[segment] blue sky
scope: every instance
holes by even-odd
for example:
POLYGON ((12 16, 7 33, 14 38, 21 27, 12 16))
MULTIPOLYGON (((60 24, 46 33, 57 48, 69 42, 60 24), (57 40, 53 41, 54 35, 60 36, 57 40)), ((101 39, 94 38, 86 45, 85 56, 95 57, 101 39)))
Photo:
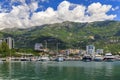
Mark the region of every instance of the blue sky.
POLYGON ((65 21, 82 22, 92 22, 96 21, 113 20, 119 20, 120 22, 120 9, 119 4, 120 6, 120 0, 0 0, 0 25, 1 25, 0 29, 7 28, 19 27, 20 28, 27 28, 32 26, 36 26, 46 24, 60 23, 65 21), (12 22, 15 20, 17 22, 12 22))

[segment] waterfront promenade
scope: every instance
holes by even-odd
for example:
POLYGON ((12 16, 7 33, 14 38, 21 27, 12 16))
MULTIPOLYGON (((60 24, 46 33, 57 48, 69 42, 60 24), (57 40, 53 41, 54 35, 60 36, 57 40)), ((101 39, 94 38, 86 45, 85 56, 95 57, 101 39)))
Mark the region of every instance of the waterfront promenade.
MULTIPOLYGON (((50 57, 48 56, 33 56, 31 57, 10 57, 0 58, 0 61, 8 61, 6 62, 11 61, 44 61, 41 59, 49 59, 46 61, 57 61, 55 60, 59 57, 55 56, 50 57)), ((62 61, 83 61, 84 56, 72 57, 67 57, 69 56, 65 57, 67 56, 63 57, 64 60, 62 61)), ((120 61, 120 56, 114 56, 114 61, 120 61)), ((105 56, 103 56, 103 59, 102 57, 101 61, 105 61, 105 56)), ((93 59, 95 58, 91 58, 91 61, 98 61, 93 59)))

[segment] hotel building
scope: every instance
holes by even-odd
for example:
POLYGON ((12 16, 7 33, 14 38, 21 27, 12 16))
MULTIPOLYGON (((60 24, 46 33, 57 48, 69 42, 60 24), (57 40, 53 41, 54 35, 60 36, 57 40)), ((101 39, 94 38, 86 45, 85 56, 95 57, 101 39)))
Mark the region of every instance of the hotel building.
POLYGON ((86 45, 86 50, 87 54, 91 54, 91 55, 95 53, 95 46, 93 45, 88 45, 87 47, 86 45))
POLYGON ((6 38, 4 38, 3 41, 5 41, 8 45, 9 49, 13 49, 14 47, 14 39, 10 37, 6 38))

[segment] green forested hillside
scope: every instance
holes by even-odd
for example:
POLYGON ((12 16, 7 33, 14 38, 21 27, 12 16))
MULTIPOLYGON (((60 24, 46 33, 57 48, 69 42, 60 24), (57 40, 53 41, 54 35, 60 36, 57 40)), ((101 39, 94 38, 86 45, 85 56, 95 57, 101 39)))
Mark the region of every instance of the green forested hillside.
POLYGON ((6 37, 10 36, 14 38, 16 43, 16 48, 33 48, 35 43, 39 42, 45 44, 47 41, 48 48, 53 49, 55 49, 57 44, 59 43, 59 47, 60 49, 71 48, 80 48, 85 49, 85 46, 89 44, 93 44, 98 48, 103 48, 107 51, 118 52, 120 51, 120 43, 119 45, 120 37, 120 22, 118 21, 101 21, 101 22, 83 23, 67 22, 52 24, 48 25, 38 26, 27 29, 16 29, 18 28, 12 29, 5 29, 1 31, 0 35, 1 39, 2 37, 6 37))

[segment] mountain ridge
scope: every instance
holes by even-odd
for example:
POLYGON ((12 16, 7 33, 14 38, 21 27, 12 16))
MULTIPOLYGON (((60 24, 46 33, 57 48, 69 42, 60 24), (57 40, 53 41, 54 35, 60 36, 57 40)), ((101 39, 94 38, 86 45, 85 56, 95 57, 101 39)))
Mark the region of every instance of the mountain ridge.
POLYGON ((114 38, 118 37, 119 39, 120 31, 120 22, 118 21, 102 21, 87 23, 71 22, 67 21, 62 23, 57 23, 48 25, 36 26, 34 28, 22 29, 5 29, 1 31, 0 32, 2 36, 0 37, 8 37, 10 36, 14 38, 16 43, 16 47, 19 48, 33 48, 35 43, 41 43, 45 44, 45 40, 46 41, 48 42, 48 46, 49 48, 51 47, 55 48, 56 43, 59 42, 62 44, 59 46, 61 49, 70 48, 74 48, 81 47, 81 44, 85 49, 85 45, 91 44, 95 44, 95 45, 99 43, 105 41, 103 42, 108 42, 111 37, 114 38))

